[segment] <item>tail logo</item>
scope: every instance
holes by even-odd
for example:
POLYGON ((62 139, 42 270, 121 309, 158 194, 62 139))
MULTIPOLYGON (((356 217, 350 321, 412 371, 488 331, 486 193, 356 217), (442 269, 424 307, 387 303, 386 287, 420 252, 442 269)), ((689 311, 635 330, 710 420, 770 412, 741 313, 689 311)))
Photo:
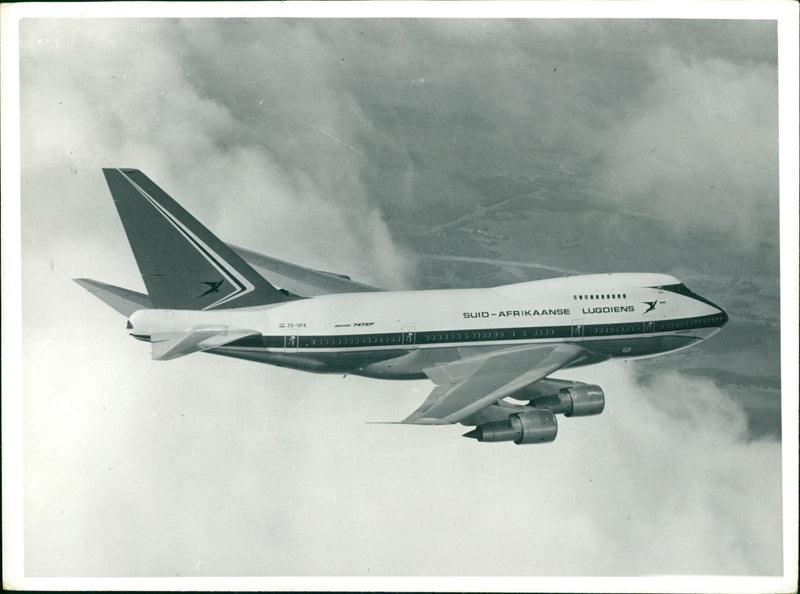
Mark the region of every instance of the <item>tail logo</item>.
POLYGON ((198 299, 203 297, 209 294, 219 292, 220 287, 224 281, 224 279, 217 281, 201 281, 201 283, 209 286, 209 289, 207 290, 198 297, 198 299))
POLYGON ((651 301, 647 302, 644 302, 644 304, 648 305, 648 309, 644 312, 645 314, 655 309, 657 302, 658 301, 651 301))

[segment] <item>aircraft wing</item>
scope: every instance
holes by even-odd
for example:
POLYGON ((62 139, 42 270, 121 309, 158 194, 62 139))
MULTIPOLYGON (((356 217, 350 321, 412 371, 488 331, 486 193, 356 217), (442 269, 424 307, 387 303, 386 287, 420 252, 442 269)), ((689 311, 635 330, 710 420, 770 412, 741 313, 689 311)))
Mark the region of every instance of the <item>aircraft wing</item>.
POLYGON ((310 297, 333 293, 374 292, 383 290, 378 288, 353 281, 347 276, 312 269, 297 265, 230 244, 228 244, 239 256, 249 264, 259 270, 269 281, 286 290, 299 296, 310 297))
POLYGON ((248 330, 232 329, 225 327, 199 327, 186 332, 164 333, 154 334, 150 336, 153 360, 169 360, 193 353, 219 347, 234 341, 251 336, 260 336, 259 332, 248 330))
POLYGON ((431 425, 457 423, 463 419, 564 367, 585 358, 588 353, 580 346, 563 344, 554 346, 533 346, 501 350, 424 369, 427 376, 437 385, 423 404, 402 423, 431 425))

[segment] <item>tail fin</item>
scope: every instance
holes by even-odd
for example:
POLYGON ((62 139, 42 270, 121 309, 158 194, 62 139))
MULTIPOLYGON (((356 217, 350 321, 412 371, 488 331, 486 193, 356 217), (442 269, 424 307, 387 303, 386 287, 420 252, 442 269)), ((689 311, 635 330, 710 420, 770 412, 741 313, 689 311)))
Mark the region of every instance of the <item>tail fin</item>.
POLYGON ((230 248, 216 237, 138 169, 109 169, 103 171, 146 287, 154 308, 201 310, 254 306, 284 301, 288 298, 258 274, 230 248))

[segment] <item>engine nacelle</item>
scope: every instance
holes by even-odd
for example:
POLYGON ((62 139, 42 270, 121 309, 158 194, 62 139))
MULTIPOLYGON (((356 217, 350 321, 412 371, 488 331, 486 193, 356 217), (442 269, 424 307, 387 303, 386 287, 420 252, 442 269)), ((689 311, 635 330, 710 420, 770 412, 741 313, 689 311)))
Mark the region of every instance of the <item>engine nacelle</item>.
POLYGON ((552 412, 544 408, 515 415, 512 419, 512 424, 515 418, 520 423, 522 436, 514 442, 517 444, 538 443, 551 442, 555 440, 558 428, 556 418, 552 412))
POLYGON ((545 408, 540 408, 511 415, 507 420, 491 422, 480 425, 463 436, 471 437, 483 442, 513 441, 517 444, 540 443, 552 442, 556 438, 558 426, 553 411, 545 408))
POLYGON ((600 414, 604 410, 605 400, 603 391, 598 385, 582 384, 577 384, 570 387, 561 389, 557 394, 535 399, 533 404, 538 408, 546 408, 557 414, 563 414, 568 417, 573 416, 584 416, 600 414))
POLYGON ((559 396, 570 400, 569 411, 563 414, 568 417, 573 416, 584 416, 600 414, 604 410, 605 400, 603 389, 596 385, 589 384, 575 386, 562 391, 559 396))

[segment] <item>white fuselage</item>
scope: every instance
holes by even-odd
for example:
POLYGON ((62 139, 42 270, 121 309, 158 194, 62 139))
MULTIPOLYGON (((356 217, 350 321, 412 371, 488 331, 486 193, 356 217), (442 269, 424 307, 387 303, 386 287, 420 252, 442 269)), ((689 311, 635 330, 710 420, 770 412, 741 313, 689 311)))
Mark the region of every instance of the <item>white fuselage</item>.
POLYGON ((723 310, 688 290, 675 278, 664 274, 618 273, 547 279, 483 289, 435 290, 334 294, 251 308, 202 311, 172 310, 142 310, 131 315, 131 334, 143 339, 159 332, 178 332, 208 326, 253 330, 262 335, 217 348, 209 352, 319 372, 346 372, 386 378, 423 377, 422 369, 435 363, 458 359, 469 350, 506 348, 516 345, 560 342, 579 343, 597 355, 585 363, 616 357, 648 356, 689 346, 714 334, 728 320, 723 310))

